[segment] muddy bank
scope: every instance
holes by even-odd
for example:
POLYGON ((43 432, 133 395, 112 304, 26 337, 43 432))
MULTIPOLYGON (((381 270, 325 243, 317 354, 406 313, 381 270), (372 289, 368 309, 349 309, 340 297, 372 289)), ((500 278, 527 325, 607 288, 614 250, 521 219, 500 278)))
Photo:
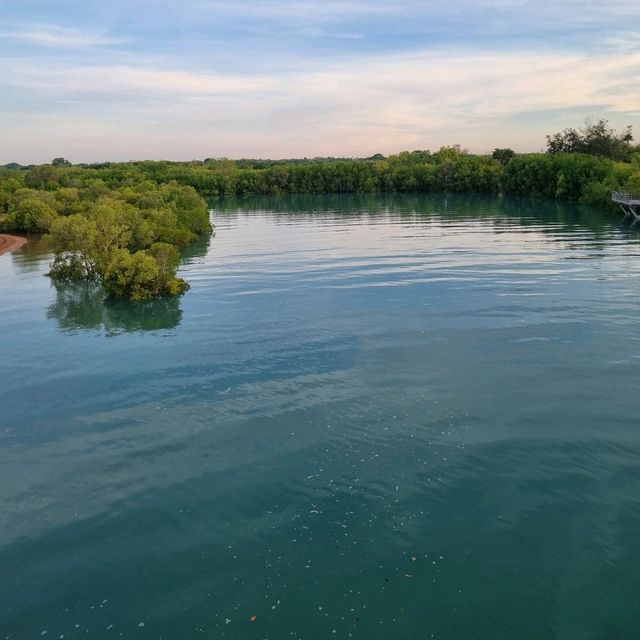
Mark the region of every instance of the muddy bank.
POLYGON ((4 234, 0 234, 0 255, 4 253, 16 250, 23 246, 27 242, 26 238, 4 234))

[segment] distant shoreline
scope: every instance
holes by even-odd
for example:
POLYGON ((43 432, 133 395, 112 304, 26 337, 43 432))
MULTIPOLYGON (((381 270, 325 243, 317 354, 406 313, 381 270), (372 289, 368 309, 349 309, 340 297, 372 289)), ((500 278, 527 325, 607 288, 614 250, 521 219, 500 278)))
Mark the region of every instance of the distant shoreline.
POLYGON ((3 253, 14 251, 24 246, 27 242, 26 238, 4 234, 0 234, 0 255, 5 254, 3 253))

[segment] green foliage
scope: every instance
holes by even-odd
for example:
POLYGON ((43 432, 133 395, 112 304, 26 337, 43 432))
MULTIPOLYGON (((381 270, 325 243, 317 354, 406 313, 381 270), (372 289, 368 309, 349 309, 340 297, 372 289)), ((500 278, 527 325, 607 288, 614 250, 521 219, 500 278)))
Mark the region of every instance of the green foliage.
POLYGON ((83 256, 81 252, 74 251, 56 254, 49 270, 48 274, 54 281, 76 281, 96 279, 97 273, 94 263, 83 256))
POLYGON ((529 154, 515 156, 504 169, 502 176, 502 184, 504 192, 510 195, 579 201, 585 189, 590 183, 607 181, 613 173, 613 163, 605 159, 581 154, 529 154))
POLYGON ((8 204, 8 212, 2 223, 2 228, 6 230, 27 231, 47 231, 50 227, 56 216, 56 210, 40 198, 35 197, 26 197, 16 198, 8 204))
POLYGON ((177 226, 196 235, 200 235, 211 231, 207 204, 193 187, 189 186, 181 186, 176 183, 170 183, 162 188, 163 201, 172 206, 177 216, 177 226))
POLYGON ((83 214, 74 214, 57 218, 51 226, 50 240, 55 256, 49 274, 52 278, 60 280, 102 279, 105 289, 113 295, 137 301, 144 301, 163 294, 176 295, 183 293, 189 287, 184 281, 175 277, 181 256, 175 244, 155 241, 172 232, 179 245, 198 236, 189 229, 211 230, 206 204, 192 188, 165 184, 161 189, 148 185, 140 192, 147 193, 145 203, 148 208, 141 208, 132 203, 139 203, 139 192, 126 188, 109 196, 98 195, 96 201, 87 205, 83 214), (150 195, 155 189, 158 197, 154 199, 150 195), (176 224, 169 228, 161 223, 176 224), (206 223, 202 219, 203 210, 206 217, 206 223), (150 208, 157 205, 160 209, 150 208))
POLYGON ((155 243, 149 248, 149 254, 154 257, 162 274, 173 274, 178 269, 180 258, 180 254, 176 247, 170 244, 161 242, 155 243))
POLYGON ((156 260, 144 251, 139 251, 133 254, 123 249, 118 249, 112 252, 110 261, 104 273, 104 285, 106 290, 114 295, 136 301, 141 301, 151 299, 159 294, 157 283, 159 276, 159 268, 156 260))
POLYGON ((634 150, 631 144, 633 140, 632 127, 630 126, 620 133, 608 127, 608 121, 602 119, 595 123, 587 120, 584 127, 579 130, 568 128, 558 133, 547 136, 547 149, 549 153, 579 153, 607 158, 614 160, 629 160, 634 150))
POLYGON ((51 225, 49 240, 55 255, 49 274, 53 279, 60 280, 98 279, 100 273, 97 263, 98 230, 95 221, 78 214, 69 216, 57 218, 51 225))
POLYGON ((516 153, 512 149, 508 148, 496 148, 492 153, 492 158, 500 163, 505 166, 515 157, 516 153))
POLYGON ((612 206, 611 194, 613 190, 610 183, 606 182, 590 182, 583 187, 580 199, 580 203, 596 207, 606 209, 612 206))
POLYGON ((630 165, 616 165, 617 170, 618 172, 625 171, 628 167, 628 173, 626 181, 626 189, 635 193, 640 193, 640 153, 638 153, 632 156, 630 165))
POLYGON ((84 209, 82 201, 80 199, 80 192, 78 188, 68 187, 61 187, 54 192, 56 203, 57 212, 61 215, 70 215, 79 213, 84 209))
POLYGON ((26 186, 36 189, 45 190, 53 189, 59 185, 59 174, 58 169, 50 165, 41 165, 30 170, 25 177, 25 182, 26 186))
POLYGON ((44 165, 25 172, 0 169, 0 231, 49 232, 48 239, 55 254, 48 273, 53 280, 91 280, 102 281, 106 290, 112 294, 134 300, 145 300, 165 294, 178 295, 189 287, 184 281, 175 277, 180 258, 178 247, 185 247, 212 230, 207 203, 192 186, 179 184, 172 180, 159 184, 133 165, 106 166, 101 171, 71 166, 66 162, 55 162, 50 165, 44 165))
MULTIPOLYGON (((118 249, 112 252, 110 262, 105 271, 103 281, 106 290, 113 295, 129 299, 133 301, 146 301, 163 294, 178 295, 187 290, 188 286, 185 281, 174 276, 177 265, 169 270, 164 269, 157 258, 149 252, 142 250, 132 254, 123 249, 118 249)), ((164 247, 158 251, 163 254, 164 247)))
POLYGON ((518 155, 510 149, 495 149, 491 155, 473 155, 458 146, 444 147, 433 153, 426 150, 407 151, 387 157, 377 154, 366 159, 317 158, 297 160, 246 160, 208 159, 203 162, 160 162, 108 163, 72 166, 62 158, 38 167, 0 168, 0 231, 48 231, 54 254, 50 274, 53 279, 102 281, 111 294, 139 300, 159 295, 183 293, 187 285, 175 276, 179 261, 179 251, 212 231, 205 197, 253 194, 274 194, 406 192, 502 193, 520 196, 574 201, 610 209, 610 191, 618 189, 640 190, 640 154, 629 153, 631 133, 616 134, 602 121, 579 132, 568 130, 550 138, 550 153, 518 155), (584 143, 588 153, 574 153, 584 143), (601 156, 624 157, 622 162, 601 156))

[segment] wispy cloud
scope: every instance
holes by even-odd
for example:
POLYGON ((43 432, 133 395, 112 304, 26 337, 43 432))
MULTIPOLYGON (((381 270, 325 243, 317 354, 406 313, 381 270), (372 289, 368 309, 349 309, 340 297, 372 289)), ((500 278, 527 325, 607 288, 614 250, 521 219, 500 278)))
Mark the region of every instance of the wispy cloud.
POLYGON ((405 0, 398 2, 398 6, 390 3, 373 0, 367 2, 356 0, 328 0, 321 2, 316 2, 312 0, 295 0, 291 1, 275 0, 239 0, 233 3, 225 2, 218 0, 203 0, 197 4, 200 8, 218 13, 243 13, 247 16, 265 16, 273 18, 295 18, 306 21, 312 21, 320 19, 336 19, 355 16, 370 15, 391 14, 398 10, 399 6, 407 4, 405 0))
POLYGON ((531 0, 288 0, 113 0, 105 3, 64 0, 5 1, 0 38, 0 160, 34 160, 68 154, 74 160, 144 157, 346 155, 396 151, 405 148, 431 148, 457 142, 483 152, 495 145, 533 151, 544 146, 544 134, 559 127, 580 125, 585 116, 610 118, 613 126, 640 125, 640 41, 632 27, 640 20, 639 1, 531 0))
MULTIPOLYGON (((621 61, 617 55, 540 54, 522 53, 507 57, 486 53, 462 54, 450 51, 437 54, 429 52, 346 61, 328 68, 264 76, 168 70, 158 66, 67 66, 43 68, 28 61, 0 60, 0 86, 50 97, 52 103, 61 99, 80 102, 65 113, 65 105, 53 106, 46 119, 20 117, 32 135, 41 128, 50 140, 52 116, 59 131, 65 131, 68 138, 86 140, 91 131, 104 132, 112 121, 122 152, 133 158, 155 150, 163 157, 176 157, 176 148, 189 149, 191 155, 355 155, 397 151, 404 148, 429 148, 460 142, 480 152, 502 144, 526 150, 542 148, 545 130, 515 131, 509 123, 526 114, 565 110, 591 115, 594 111, 637 119, 640 114, 640 52, 629 54, 621 61)), ((12 135, 19 136, 20 124, 12 135)))
POLYGON ((639 14, 637 2, 633 0, 618 0, 614 3, 589 3, 586 8, 584 0, 561 0, 551 3, 542 3, 538 0, 407 0, 327 0, 323 2, 312 0, 236 0, 230 3, 223 0, 199 0, 195 5, 197 9, 210 11, 218 15, 236 14, 248 18, 296 19, 302 22, 333 21, 365 18, 370 22, 391 17, 394 21, 403 20, 418 20, 428 16, 432 18, 447 16, 455 17, 462 22, 470 15, 481 15, 485 17, 477 26, 482 26, 501 16, 510 18, 514 24, 525 25, 535 23, 558 21, 557 26, 569 32, 577 24, 591 23, 595 24, 610 23, 620 19, 637 18, 639 14))
POLYGON ((70 48, 82 48, 97 47, 121 44, 127 41, 123 38, 113 37, 100 33, 52 25, 33 25, 29 26, 17 27, 10 31, 6 30, 0 32, 0 38, 20 41, 43 47, 70 48))
POLYGON ((462 53, 450 50, 437 53, 430 51, 407 54, 350 59, 339 63, 302 67, 288 73, 244 74, 170 69, 161 58, 155 65, 84 65, 0 57, 0 86, 25 88, 53 94, 75 95, 90 94, 125 94, 173 96, 181 98, 227 95, 242 97, 259 93, 265 99, 274 94, 357 101, 367 99, 371 105, 383 99, 391 104, 412 102, 424 109, 452 103, 466 104, 475 111, 480 104, 483 113, 495 115, 536 108, 564 108, 591 102, 608 105, 611 110, 636 111, 640 108, 640 51, 630 52, 622 59, 616 54, 590 55, 571 53, 540 53, 520 52, 505 56, 484 52, 462 53))
POLYGON ((3 74, 0 85, 26 88, 50 94, 61 95, 100 94, 125 95, 129 100, 130 94, 146 96, 150 93, 157 95, 171 95, 183 97, 206 95, 212 96, 224 94, 236 95, 271 92, 282 83, 276 78, 259 75, 244 75, 209 73, 167 69, 159 67, 123 65, 74 65, 45 62, 35 65, 28 59, 0 59, 0 68, 3 74))

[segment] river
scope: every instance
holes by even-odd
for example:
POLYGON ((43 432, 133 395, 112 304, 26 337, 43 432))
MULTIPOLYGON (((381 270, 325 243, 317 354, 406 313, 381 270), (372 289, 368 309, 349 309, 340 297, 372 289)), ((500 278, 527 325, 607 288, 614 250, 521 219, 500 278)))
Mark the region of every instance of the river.
POLYGON ((76 285, 53 286, 45 276, 50 257, 36 241, 0 259, 0 638, 287 639, 588 640, 635 637, 640 619, 640 235, 613 216, 550 203, 474 197, 368 195, 261 198, 212 202, 216 236, 186 252, 180 275, 192 284, 185 297, 140 305, 105 300, 100 288, 76 285))

